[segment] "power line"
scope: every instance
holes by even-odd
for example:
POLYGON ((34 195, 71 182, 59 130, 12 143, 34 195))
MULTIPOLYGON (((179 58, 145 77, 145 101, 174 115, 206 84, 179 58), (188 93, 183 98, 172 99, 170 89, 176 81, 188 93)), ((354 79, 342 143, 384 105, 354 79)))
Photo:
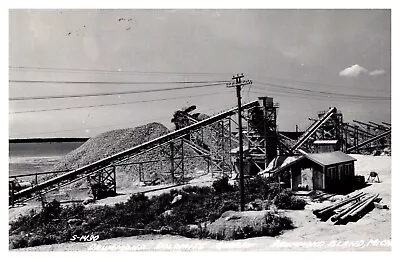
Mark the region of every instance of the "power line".
MULTIPOLYGON (((277 94, 273 93, 273 95, 285 97, 294 98, 308 99, 308 100, 312 99, 321 100, 332 100, 332 99, 350 102, 357 101, 355 102, 374 103, 378 103, 387 102, 387 100, 373 100, 363 99, 351 98, 347 99, 342 97, 326 97, 318 95, 295 93, 280 92, 275 90, 268 90, 268 92, 268 93, 265 92, 251 91, 251 93, 259 94, 263 94, 264 95, 270 93, 270 92, 277 92, 277 94)), ((267 90, 263 90, 266 91, 267 91, 267 90)))
POLYGON ((72 98, 91 97, 105 96, 122 95, 130 94, 149 93, 155 92, 170 91, 175 90, 190 89, 207 87, 225 85, 225 84, 220 83, 216 83, 214 84, 199 85, 193 86, 178 87, 166 88, 159 89, 143 90, 132 91, 120 92, 106 92, 102 93, 82 94, 71 95, 57 96, 43 96, 21 97, 17 97, 9 98, 10 101, 34 100, 56 99, 72 98))
MULTIPOLYGON (((67 132, 84 130, 91 129, 95 129, 109 127, 124 125, 137 123, 157 121, 171 118, 169 115, 168 117, 164 116, 166 117, 162 117, 156 118, 143 120, 137 121, 132 121, 124 123, 118 124, 103 125, 92 127, 78 128, 72 129, 68 129, 56 131, 40 132, 32 133, 28 133, 16 135, 9 138, 14 138, 23 136, 32 135, 38 135, 47 134, 60 133, 67 132)), ((201 111, 202 112, 207 112, 215 109, 213 108, 214 109, 209 109, 201 111)))
POLYGON ((366 90, 370 90, 378 92, 388 93, 387 91, 379 90, 371 88, 360 87, 348 86, 333 85, 331 84, 320 83, 305 81, 294 80, 281 78, 264 76, 259 78, 263 78, 268 79, 279 81, 281 81, 284 83, 293 83, 308 86, 324 87, 333 88, 339 88, 343 89, 346 88, 355 89, 366 90))
MULTIPOLYGON (((315 94, 307 94, 288 92, 281 92, 274 90, 268 90, 268 92, 269 93, 253 91, 250 93, 267 94, 273 92, 274 92, 273 95, 292 98, 314 99, 321 100, 331 100, 352 101, 357 101, 369 103, 378 103, 387 102, 387 100, 378 100, 364 99, 356 98, 336 97, 334 96, 328 97, 315 94)), ((263 90, 263 91, 267 91, 267 90, 263 90)))
POLYGON ((89 108, 102 107, 113 106, 131 104, 145 103, 159 101, 163 101, 180 99, 185 98, 199 97, 206 96, 223 94, 228 93, 232 93, 229 91, 225 91, 223 92, 217 92, 205 94, 193 95, 184 96, 168 98, 162 98, 158 99, 146 100, 127 102, 114 103, 106 104, 93 105, 83 106, 72 107, 56 108, 48 109, 34 110, 30 110, 11 112, 10 114, 30 113, 37 112, 55 111, 66 110, 76 109, 89 108))
POLYGON ((150 84, 154 85, 161 84, 195 84, 216 83, 227 83, 230 81, 174 81, 157 81, 153 82, 145 81, 138 82, 138 81, 133 82, 129 81, 63 81, 41 80, 9 80, 10 83, 31 83, 35 84, 39 83, 44 84, 86 84, 119 85, 136 85, 138 84, 143 85, 150 84))
POLYGON ((160 118, 157 118, 145 120, 137 121, 132 121, 124 123, 118 124, 104 125, 92 127, 81 128, 69 129, 56 131, 42 132, 30 133, 20 134, 13 137, 12 138, 29 135, 38 135, 45 134, 60 133, 67 132, 84 130, 89 129, 96 129, 100 128, 116 126, 123 125, 131 124, 136 123, 146 122, 150 122, 154 120, 158 120, 165 119, 168 117, 164 117, 160 118))
POLYGON ((374 96, 367 96, 357 95, 347 94, 335 93, 331 92, 319 91, 307 89, 300 88, 290 87, 286 85, 277 84, 273 83, 262 83, 258 82, 257 84, 260 86, 268 87, 272 87, 284 89, 294 90, 306 92, 316 94, 331 95, 335 95, 345 97, 367 98, 376 99, 390 99, 390 97, 374 96))
MULTIPOLYGON (((215 72, 181 72, 151 71, 129 70, 112 70, 90 69, 81 69, 59 68, 42 67, 22 66, 9 66, 9 68, 13 70, 17 70, 43 72, 71 73, 79 73, 112 74, 134 74, 141 75, 139 74, 150 75, 165 75, 188 76, 206 76, 215 75, 226 76, 230 76, 235 73, 215 72)), ((281 81, 289 83, 293 83, 303 85, 322 87, 337 88, 350 88, 355 89, 370 90, 374 91, 388 93, 384 91, 371 88, 358 87, 350 86, 341 86, 337 85, 304 81, 295 80, 284 78, 264 76, 259 77, 255 74, 255 78, 258 78, 272 80, 281 81)))
POLYGON ((312 90, 308 89, 301 88, 297 88, 284 85, 272 83, 270 83, 255 81, 258 85, 266 87, 273 87, 277 88, 294 90, 306 92, 315 93, 326 95, 334 95, 346 97, 364 98, 379 99, 383 99, 387 100, 388 98, 390 101, 390 97, 372 96, 352 95, 348 94, 344 94, 329 92, 312 90))

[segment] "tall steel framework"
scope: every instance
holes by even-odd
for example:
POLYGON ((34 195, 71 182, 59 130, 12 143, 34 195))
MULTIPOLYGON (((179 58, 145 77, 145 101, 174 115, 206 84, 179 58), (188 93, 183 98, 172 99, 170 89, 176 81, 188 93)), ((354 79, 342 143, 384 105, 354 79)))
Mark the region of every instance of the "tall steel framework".
POLYGON ((353 126, 349 123, 344 124, 344 139, 346 144, 345 149, 346 152, 359 153, 364 153, 371 154, 375 151, 377 152, 386 150, 391 152, 391 125, 387 123, 382 124, 378 124, 371 121, 367 123, 357 120, 353 120, 353 126))
MULTIPOLYGON (((236 156, 239 145, 239 137, 236 130, 238 125, 238 107, 201 119, 192 115, 193 106, 184 111, 179 113, 179 117, 184 119, 181 128, 159 137, 80 168, 62 172, 49 172, 57 175, 39 181, 38 177, 44 173, 25 175, 14 177, 10 181, 10 192, 9 197, 10 205, 39 197, 80 180, 87 180, 96 198, 102 198, 116 193, 119 169, 130 166, 130 170, 138 180, 150 184, 165 182, 177 184, 182 184, 187 182, 194 169, 192 165, 201 162, 202 170, 206 173, 211 173, 216 176, 226 176, 230 177, 233 172, 237 172, 236 156), (31 188, 18 189, 16 179, 35 178, 31 188), (168 169, 163 172, 157 169, 168 169), (153 175, 148 174, 151 169, 153 175)), ((267 168, 268 164, 278 155, 291 155, 315 152, 315 140, 337 140, 341 151, 358 153, 369 152, 373 150, 390 148, 391 142, 391 125, 387 123, 363 122, 354 120, 355 124, 343 123, 343 114, 334 107, 318 112, 318 117, 296 141, 279 133, 277 129, 277 110, 280 106, 274 102, 272 97, 260 97, 259 99, 242 105, 245 130, 242 137, 246 164, 251 166, 248 174, 257 173, 267 168)))
POLYGON ((248 110, 244 115, 244 117, 247 123, 247 131, 244 132, 245 139, 248 144, 249 161, 260 170, 265 169, 268 165, 278 154, 278 144, 277 121, 277 111, 279 104, 273 102, 273 98, 269 97, 259 97, 260 102, 260 106, 248 110))
MULTIPOLYGON (((220 176, 230 176, 235 169, 235 165, 231 157, 231 151, 238 146, 238 137, 233 129, 237 122, 237 108, 233 108, 200 121, 193 121, 187 126, 150 141, 131 148, 83 167, 75 169, 44 181, 40 181, 31 187, 20 190, 12 189, 10 205, 17 201, 21 202, 35 198, 80 180, 87 179, 95 194, 99 198, 116 192, 116 181, 119 167, 125 167, 131 165, 140 180, 150 182, 156 179, 179 184, 184 183, 188 180, 190 160, 197 158, 203 160, 206 170, 220 176), (170 169, 167 173, 155 172, 151 180, 146 180, 145 172, 154 164, 164 165, 169 164, 170 169), (158 153, 156 160, 140 160, 145 153, 158 153), (184 152, 190 149, 190 153, 184 152)), ((257 137, 249 135, 243 136, 244 144, 250 146, 250 142, 255 150, 263 154, 265 160, 266 151, 275 154, 272 147, 276 147, 272 140, 275 134, 276 111, 268 105, 264 111, 258 100, 242 105, 244 114, 248 114, 248 110, 258 107, 263 111, 263 118, 268 119, 269 131, 266 136, 262 131, 257 137), (263 145, 270 145, 266 150, 263 145), (263 141, 265 136, 267 141, 263 141)))

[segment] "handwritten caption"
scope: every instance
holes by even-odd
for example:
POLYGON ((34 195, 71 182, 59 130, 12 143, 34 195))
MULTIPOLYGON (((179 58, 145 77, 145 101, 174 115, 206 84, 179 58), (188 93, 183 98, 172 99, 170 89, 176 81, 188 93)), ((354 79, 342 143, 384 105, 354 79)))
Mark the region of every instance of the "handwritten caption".
POLYGON ((77 235, 73 235, 71 239, 70 240, 70 241, 79 242, 94 242, 98 240, 99 239, 99 235, 95 235, 92 234, 88 235, 83 235, 79 236, 77 235))
POLYGON ((270 247, 281 248, 328 248, 326 247, 335 248, 355 248, 378 247, 391 247, 391 240, 384 240, 372 239, 367 241, 365 240, 353 240, 355 241, 347 240, 341 240, 321 241, 299 242, 289 242, 278 240, 273 243, 270 247))
MULTIPOLYGON (((265 244, 246 242, 239 241, 231 242, 215 242, 206 241, 202 242, 182 243, 169 243, 163 242, 157 243, 129 245, 115 245, 94 243, 89 246, 88 250, 91 251, 165 251, 188 251, 211 250, 244 250, 259 249, 265 247, 265 244)), ((318 249, 327 248, 356 248, 379 247, 391 247, 391 240, 384 240, 373 239, 369 240, 354 240, 356 241, 346 240, 316 241, 304 242, 288 242, 279 240, 275 241, 269 245, 270 248, 281 249, 312 248, 318 249)))

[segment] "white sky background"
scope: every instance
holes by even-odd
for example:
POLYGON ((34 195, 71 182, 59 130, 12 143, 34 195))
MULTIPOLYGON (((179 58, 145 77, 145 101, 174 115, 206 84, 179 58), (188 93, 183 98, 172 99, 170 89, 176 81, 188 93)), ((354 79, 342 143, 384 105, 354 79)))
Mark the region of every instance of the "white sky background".
MULTIPOLYGON (((245 73, 246 78, 254 81, 273 82, 297 88, 304 88, 317 91, 366 96, 390 96, 391 61, 390 44, 391 40, 390 11, 386 10, 93 10, 11 10, 9 14, 9 66, 25 66, 54 68, 125 71, 174 72, 181 75, 161 74, 80 73, 31 71, 10 69, 9 79, 22 80, 107 81, 193 81, 230 80, 233 73, 245 73), (198 73, 227 73, 196 76, 182 74, 191 72, 198 73)), ((199 112, 213 113, 235 105, 235 92, 216 95, 147 103, 57 111, 13 114, 19 111, 102 104, 164 98, 230 91, 224 86, 197 89, 116 96, 24 101, 9 101, 9 137, 91 136, 115 128, 131 127, 154 121, 158 121, 168 125, 174 110, 189 104, 196 104, 199 112)), ((283 93, 284 89, 265 87, 265 95, 271 96, 280 103, 278 122, 280 130, 294 130, 297 123, 303 131, 310 123, 308 117, 316 117, 317 111, 336 106, 344 115, 345 121, 350 122, 355 118, 362 121, 391 122, 390 101, 376 101, 344 100, 315 97, 306 97, 304 91, 299 97, 283 93)), ((148 88, 176 87, 178 85, 105 85, 74 85, 10 83, 9 97, 56 95, 134 90, 148 88)), ((244 88, 243 95, 245 101, 256 99, 260 94, 248 94, 244 88)), ((251 90, 260 92, 263 87, 255 84, 251 90)))

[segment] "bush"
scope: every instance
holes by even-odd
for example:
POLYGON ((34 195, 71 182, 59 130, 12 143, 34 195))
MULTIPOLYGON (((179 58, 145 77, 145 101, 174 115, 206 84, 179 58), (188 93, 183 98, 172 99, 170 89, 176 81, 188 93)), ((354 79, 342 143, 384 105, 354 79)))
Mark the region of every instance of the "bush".
MULTIPOLYGON (((188 186, 179 191, 175 190, 149 198, 143 194, 134 194, 125 203, 118 203, 113 206, 102 206, 86 209, 81 205, 76 204, 71 206, 61 207, 58 201, 53 201, 46 205, 41 212, 37 213, 33 211, 11 223, 9 235, 14 237, 10 242, 10 247, 15 248, 65 242, 69 241, 73 235, 83 235, 94 234, 99 235, 99 239, 105 239, 114 237, 127 236, 149 233, 159 232, 200 238, 208 236, 208 231, 203 227, 205 223, 211 223, 219 220, 222 215, 229 211, 238 211, 240 195, 237 187, 229 184, 227 178, 223 178, 214 182, 212 187, 206 187, 188 186), (74 225, 67 223, 69 219, 80 219, 85 224, 79 225, 74 225), (182 195, 182 199, 177 203, 170 205, 176 194, 182 195), (31 233, 35 235, 29 239, 19 235, 23 233, 31 233), (172 210, 175 214, 167 215, 162 214, 168 210, 172 210)), ((260 209, 272 201, 281 209, 303 209, 306 202, 297 198, 285 191, 281 193, 279 186, 262 177, 257 177, 251 180, 246 180, 246 203, 253 202, 260 209)), ((246 225, 235 228, 230 237, 234 239, 261 235, 263 234, 274 235, 291 225, 290 219, 282 217, 270 216, 263 220, 263 229, 246 225)))
POLYGON ((21 215, 14 221, 10 222, 11 227, 9 231, 9 233, 14 234, 18 234, 22 231, 27 231, 35 229, 39 223, 38 220, 38 215, 32 208, 27 215, 21 215))
MULTIPOLYGON (((211 187, 205 186, 202 187, 198 186, 185 186, 187 187, 183 187, 182 190, 183 191, 187 193, 194 193, 200 195, 209 195, 213 194, 213 189, 211 187)), ((213 183, 217 182, 219 181, 216 181, 213 183)))
POLYGON ((219 209, 219 211, 221 214, 227 211, 238 211, 239 209, 239 203, 237 201, 229 200, 228 201, 224 201, 223 200, 222 205, 219 209))
POLYGON ((225 193, 234 191, 234 187, 233 186, 229 184, 227 176, 213 182, 212 186, 217 193, 225 193))
POLYGON ((61 219, 73 218, 80 219, 84 218, 84 211, 85 207, 81 204, 74 204, 71 206, 67 206, 63 208, 59 215, 61 219))
POLYGON ((42 217, 44 221, 50 220, 52 219, 59 218, 60 214, 62 210, 60 203, 56 200, 55 199, 49 203, 46 204, 43 209, 41 213, 41 217, 42 217))
POLYGON ((41 236, 34 235, 33 237, 32 235, 32 237, 28 239, 28 245, 26 246, 30 247, 37 246, 45 244, 45 241, 43 237, 41 236))
POLYGON ((272 200, 275 196, 281 192, 281 189, 279 188, 279 184, 275 183, 273 183, 268 179, 264 177, 260 176, 259 176, 254 177, 254 178, 246 180, 245 187, 246 199, 246 203, 253 201, 257 199, 266 200, 272 200))
POLYGON ((268 209, 270 205, 270 201, 269 200, 265 200, 257 199, 253 201, 246 204, 245 206, 245 210, 250 210, 259 211, 263 210, 268 209))
POLYGON ((28 238, 26 236, 22 235, 18 235, 10 237, 10 249, 23 248, 28 247, 28 238))
POLYGON ((284 192, 277 194, 273 200, 273 203, 280 209, 303 210, 306 204, 307 204, 306 201, 293 195, 290 191, 285 190, 284 192))

